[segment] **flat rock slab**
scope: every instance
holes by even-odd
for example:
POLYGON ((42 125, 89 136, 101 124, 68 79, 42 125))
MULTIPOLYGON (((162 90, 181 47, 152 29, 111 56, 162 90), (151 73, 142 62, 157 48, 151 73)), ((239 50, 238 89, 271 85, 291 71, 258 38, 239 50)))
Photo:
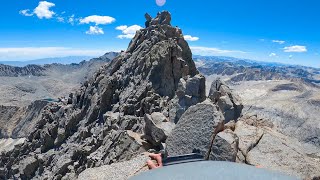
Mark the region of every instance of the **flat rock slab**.
POLYGON ((263 134, 263 130, 254 126, 251 126, 247 124, 242 121, 238 121, 236 124, 235 133, 239 138, 239 148, 243 154, 244 155, 246 155, 258 142, 262 136, 263 134))
POLYGON ((184 113, 176 125, 171 134, 166 141, 167 152, 169 156, 173 156, 192 153, 195 150, 200 151, 202 155, 205 155, 209 149, 212 135, 215 130, 224 120, 223 115, 218 111, 216 106, 209 101, 205 101, 205 102, 192 106, 184 113))
POLYGON ((284 173, 302 178, 308 178, 320 175, 320 163, 319 159, 311 158, 306 155, 295 143, 271 133, 265 133, 262 137, 258 144, 252 150, 248 152, 247 157, 247 163, 254 165, 260 165, 264 168, 279 171, 284 173))
POLYGON ((134 158, 132 160, 116 163, 109 165, 105 165, 100 167, 92 168, 87 169, 80 174, 78 178, 78 180, 105 180, 109 179, 116 180, 124 180, 128 179, 128 178, 148 169, 146 166, 145 168, 146 162, 149 158, 147 155, 141 155, 134 158))

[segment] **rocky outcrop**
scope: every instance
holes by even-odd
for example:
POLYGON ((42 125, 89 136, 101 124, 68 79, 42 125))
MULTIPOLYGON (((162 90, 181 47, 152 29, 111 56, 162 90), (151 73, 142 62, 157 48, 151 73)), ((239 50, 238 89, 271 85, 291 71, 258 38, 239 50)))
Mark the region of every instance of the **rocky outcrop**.
POLYGON ((146 114, 144 118, 145 120, 145 127, 144 129, 145 133, 144 133, 146 138, 152 143, 155 145, 159 145, 161 142, 164 143, 168 136, 171 134, 172 130, 175 126, 175 124, 171 122, 169 122, 167 117, 166 117, 161 113, 155 112, 150 115, 146 114))
POLYGON ((215 103, 217 104, 223 113, 225 118, 225 121, 228 122, 232 120, 236 120, 240 117, 243 107, 242 102, 241 104, 240 98, 233 94, 229 87, 228 87, 222 80, 218 79, 212 83, 209 94, 209 98, 215 103))
POLYGON ((206 159, 215 160, 222 160, 235 161, 237 152, 238 143, 238 139, 235 134, 231 131, 223 131, 224 127, 224 119, 222 113, 218 110, 217 106, 209 101, 205 101, 205 102, 192 106, 184 113, 169 137, 166 142, 166 148, 168 156, 174 156, 184 154, 189 154, 193 152, 198 152, 203 155, 206 159))
POLYGON ((18 110, 19 108, 20 107, 12 106, 0 106, 0 138, 6 138, 8 137, 7 126, 7 125, 10 120, 18 110))
POLYGON ((94 168, 89 168, 84 171, 79 175, 78 179, 81 180, 92 180, 90 179, 99 180, 111 179, 114 180, 124 180, 144 171, 148 170, 147 166, 146 165, 146 161, 150 159, 148 156, 144 155, 140 155, 128 161, 120 162, 109 165, 105 165, 100 167, 94 168))
POLYGON ((0 153, 5 152, 12 151, 15 147, 16 146, 20 145, 24 143, 26 139, 24 138, 17 139, 7 138, 2 138, 4 139, 0 139, 0 153))
POLYGON ((42 109, 49 103, 46 101, 38 100, 33 102, 29 105, 30 106, 18 108, 20 107, 10 107, 2 106, 0 107, 3 111, 0 112, 0 121, 1 126, 0 128, 0 132, 2 132, 2 136, 5 138, 23 138, 28 136, 28 134, 34 130, 36 124, 40 118, 40 113, 41 115, 42 109))
POLYGON ((292 137, 289 137, 282 134, 271 128, 268 123, 262 123, 254 119, 247 119, 247 117, 242 117, 241 120, 236 123, 235 133, 239 139, 239 151, 237 157, 237 161, 240 162, 282 172, 283 173, 301 178, 313 179, 312 177, 318 176, 320 171, 319 166, 320 161, 319 156, 316 155, 312 156, 308 151, 304 145, 292 137))
POLYGON ((0 167, 5 167, 2 177, 9 178, 15 177, 20 178, 28 177, 39 178, 74 179, 87 168, 111 164, 123 160, 127 160, 139 153, 144 152, 151 148, 158 148, 157 144, 164 141, 173 122, 177 121, 177 116, 172 113, 172 109, 179 109, 180 115, 191 106, 205 100, 204 77, 199 74, 192 59, 191 51, 180 29, 170 25, 170 12, 161 12, 156 18, 152 20, 150 26, 137 32, 135 36, 130 43, 128 49, 102 68, 76 92, 70 94, 67 101, 53 103, 46 106, 41 113, 33 131, 27 136, 27 142, 11 151, 0 156, 0 167), (15 167, 21 162, 32 157, 39 160, 35 169, 32 168, 32 174, 26 175, 15 167), (144 133, 152 139, 143 139, 144 133), (148 129, 144 128, 148 122, 148 129))

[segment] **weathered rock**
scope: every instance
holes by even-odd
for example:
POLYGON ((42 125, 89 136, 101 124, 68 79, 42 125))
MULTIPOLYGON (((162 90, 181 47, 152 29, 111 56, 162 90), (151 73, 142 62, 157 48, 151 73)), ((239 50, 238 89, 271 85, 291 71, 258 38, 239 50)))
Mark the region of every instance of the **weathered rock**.
POLYGON ((146 114, 144 118, 145 122, 145 127, 144 129, 146 137, 149 141, 155 145, 159 145, 161 142, 165 142, 165 141, 170 133, 172 132, 172 130, 175 126, 175 124, 171 122, 168 122, 167 118, 162 114, 160 113, 155 112, 150 115, 146 114))
POLYGON ((34 174, 38 168, 39 166, 39 162, 36 158, 31 156, 26 158, 21 161, 20 160, 19 166, 20 178, 23 179, 30 179, 34 174))
POLYGON ((224 125, 224 129, 229 129, 233 131, 235 130, 236 124, 234 120, 233 120, 231 121, 230 121, 224 125))
POLYGON ((181 78, 177 89, 175 98, 171 100, 171 103, 169 107, 169 113, 170 121, 173 122, 177 123, 180 118, 185 111, 187 109, 191 106, 204 101, 206 97, 205 96, 205 77, 199 74, 191 78, 189 77, 185 79, 181 78))
POLYGON ((264 168, 282 172, 291 175, 302 178, 308 178, 316 176, 320 173, 319 159, 312 158, 307 156, 301 147, 295 142, 282 135, 278 134, 274 132, 265 132, 262 137, 258 144, 250 151, 248 152, 246 160, 249 164, 262 166, 264 168))
POLYGON ((235 120, 235 121, 239 118, 243 108, 243 106, 240 100, 241 99, 234 94, 233 94, 229 87, 222 81, 219 78, 212 83, 209 94, 209 98, 215 103, 217 104, 223 113, 225 118, 226 122, 229 122, 231 120, 235 120))
POLYGON ((238 145, 239 141, 237 136, 231 130, 227 129, 217 134, 214 140, 211 152, 209 159, 211 160, 222 161, 228 161, 235 162, 236 160, 238 149, 238 145))
POLYGON ((17 139, 7 138, 9 139, 0 139, 0 155, 2 152, 6 152, 14 150, 14 147, 20 145, 22 145, 25 141, 26 139, 25 138, 21 138, 17 139))
POLYGON ((206 155, 209 149, 211 142, 213 134, 218 134, 218 132, 223 130, 223 123, 224 119, 221 113, 217 109, 215 105, 208 101, 204 101, 204 102, 190 107, 182 116, 176 126, 173 130, 170 136, 167 138, 166 143, 167 152, 169 156, 172 156, 192 153, 194 150, 199 151, 202 155, 206 155))
POLYGON ((79 175, 78 179, 81 180, 91 180, 89 179, 102 180, 108 179, 117 180, 125 180, 132 176, 133 176, 148 169, 146 166, 146 161, 150 158, 146 155, 140 155, 128 161, 125 161, 116 163, 109 165, 105 165, 100 167, 94 168, 89 168, 84 171, 79 175))
POLYGON ((236 127, 234 133, 238 136, 239 140, 239 149, 244 156, 246 156, 249 151, 256 146, 262 137, 263 135, 263 130, 259 128, 252 126, 251 126, 247 124, 242 121, 238 121, 236 124, 236 127))

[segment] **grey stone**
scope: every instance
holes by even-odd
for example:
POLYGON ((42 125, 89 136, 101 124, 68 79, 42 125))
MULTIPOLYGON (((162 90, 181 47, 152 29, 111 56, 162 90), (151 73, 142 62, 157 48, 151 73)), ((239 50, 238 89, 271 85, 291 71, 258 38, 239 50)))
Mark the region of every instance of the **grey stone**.
POLYGON ((21 161, 20 161, 19 165, 20 177, 23 179, 30 179, 36 171, 37 170, 39 166, 39 162, 36 158, 31 156, 26 158, 21 161))
POLYGON ((146 114, 144 118, 145 122, 145 129, 144 127, 145 134, 148 139, 152 143, 156 145, 158 145, 162 142, 164 142, 172 131, 172 130, 175 126, 175 124, 171 122, 167 122, 167 119, 163 114, 159 113, 153 113, 150 115, 146 114))
POLYGON ((89 168, 82 172, 78 177, 79 180, 91 180, 89 179, 102 180, 108 179, 117 180, 125 180, 132 176, 133 176, 148 169, 146 166, 146 161, 150 158, 146 155, 140 155, 128 161, 126 161, 115 163, 110 165, 106 165, 99 167, 93 168, 89 168))
POLYGON ((312 158, 308 157, 303 150, 300 145, 284 136, 274 132, 266 132, 262 137, 258 144, 250 151, 249 151, 246 159, 249 164, 262 166, 264 168, 282 172, 287 174, 302 178, 308 178, 319 175, 320 171, 319 160, 312 158))
POLYGON ((173 122, 177 123, 180 118, 185 111, 191 106, 204 101, 206 97, 205 96, 205 77, 199 74, 193 77, 181 78, 177 89, 175 98, 171 100, 169 108, 169 117, 171 122, 173 122))
POLYGON ((235 162, 236 160, 237 155, 238 151, 238 146, 239 140, 236 134, 232 131, 228 129, 217 134, 214 140, 209 160, 222 161, 228 161, 235 162))
POLYGON ((216 106, 209 101, 204 101, 204 102, 190 107, 182 116, 176 125, 171 134, 167 139, 166 144, 167 152, 169 156, 173 156, 192 153, 195 150, 200 151, 202 155, 206 155, 209 149, 211 142, 213 134, 223 130, 223 123, 224 119, 222 114, 218 111, 216 106))
POLYGON ((235 121, 240 117, 243 107, 239 97, 232 93, 230 89, 222 80, 218 79, 214 81, 213 81, 210 89, 209 96, 210 99, 219 106, 224 115, 226 122, 228 122, 231 120, 235 120, 235 121))
POLYGON ((236 124, 235 133, 238 136, 239 140, 239 149, 242 153, 243 155, 247 155, 247 154, 251 149, 255 147, 263 135, 263 133, 264 133, 262 129, 252 126, 251 126, 247 124, 242 121, 238 121, 236 124))

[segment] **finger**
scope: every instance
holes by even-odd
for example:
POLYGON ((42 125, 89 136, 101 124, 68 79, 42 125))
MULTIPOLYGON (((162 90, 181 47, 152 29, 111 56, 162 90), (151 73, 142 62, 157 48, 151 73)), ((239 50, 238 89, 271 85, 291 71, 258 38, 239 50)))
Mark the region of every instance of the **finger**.
POLYGON ((161 154, 155 154, 151 153, 150 152, 149 157, 157 161, 158 165, 158 166, 162 167, 163 166, 162 162, 162 158, 161 154))
POLYGON ((154 165, 153 161, 149 160, 147 160, 147 164, 149 169, 153 169, 157 168, 155 164, 154 165))
POLYGON ((161 154, 158 154, 155 156, 154 157, 157 162, 159 167, 162 167, 163 166, 162 162, 162 158, 161 154))

